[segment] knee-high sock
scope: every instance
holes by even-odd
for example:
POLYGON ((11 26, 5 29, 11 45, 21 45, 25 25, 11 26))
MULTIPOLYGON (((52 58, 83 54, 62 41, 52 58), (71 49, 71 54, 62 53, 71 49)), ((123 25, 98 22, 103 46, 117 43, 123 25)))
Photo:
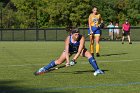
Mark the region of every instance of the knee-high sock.
POLYGON ((45 71, 46 70, 50 70, 48 69, 52 68, 56 66, 55 61, 51 61, 48 65, 44 66, 45 71))
POLYGON ((90 44, 90 53, 94 53, 94 45, 92 44, 90 44))
POLYGON ((89 62, 95 70, 95 72, 98 68, 99 69, 95 59, 92 57, 90 59, 89 57, 89 62))
POLYGON ((99 53, 100 49, 100 45, 98 44, 96 44, 96 53, 99 53))

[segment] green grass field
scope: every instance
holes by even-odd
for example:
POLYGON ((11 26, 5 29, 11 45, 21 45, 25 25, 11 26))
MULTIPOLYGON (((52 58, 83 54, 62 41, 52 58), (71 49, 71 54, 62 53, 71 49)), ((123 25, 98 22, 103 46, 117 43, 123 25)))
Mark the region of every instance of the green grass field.
MULTIPOLYGON (((33 73, 41 67, 47 64, 53 59, 57 59, 63 50, 64 46, 64 42, 0 42, 0 93, 140 93, 140 48, 140 42, 133 42, 132 46, 131 44, 130 46, 127 42, 123 45, 122 46, 121 42, 101 42, 101 57, 97 58, 96 59, 98 64, 101 69, 105 71, 105 75, 93 76, 93 71, 91 67, 86 58, 78 57, 80 58, 76 61, 79 62, 74 66, 66 68, 61 68, 45 74, 40 76, 34 76, 33 73)), ((88 49, 89 42, 86 42, 86 46, 88 49)))

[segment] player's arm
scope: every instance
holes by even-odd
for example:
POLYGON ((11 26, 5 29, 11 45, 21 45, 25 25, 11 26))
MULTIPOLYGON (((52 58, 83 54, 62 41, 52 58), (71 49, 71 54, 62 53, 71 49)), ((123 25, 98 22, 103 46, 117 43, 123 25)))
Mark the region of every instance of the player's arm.
POLYGON ((69 36, 68 36, 65 41, 65 48, 66 60, 66 66, 69 65, 69 43, 70 39, 69 41, 69 36))
POLYGON ((85 39, 82 35, 81 41, 80 39, 80 44, 78 50, 78 51, 74 57, 73 58, 74 61, 78 58, 82 51, 84 47, 85 43, 85 39))
POLYGON ((92 22, 91 15, 90 13, 88 20, 89 27, 90 33, 91 35, 92 33, 91 22, 92 22))

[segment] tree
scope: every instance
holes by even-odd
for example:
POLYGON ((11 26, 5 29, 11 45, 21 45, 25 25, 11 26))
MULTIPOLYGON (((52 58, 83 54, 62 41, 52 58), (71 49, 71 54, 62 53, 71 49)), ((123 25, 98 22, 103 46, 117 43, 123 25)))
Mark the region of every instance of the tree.
POLYGON ((110 21, 119 22, 120 22, 121 25, 123 23, 125 19, 129 19, 129 20, 133 26, 134 25, 140 24, 140 4, 139 0, 1 0, 0 2, 4 3, 3 4, 2 9, 3 16, 2 21, 4 29, 5 28, 33 28, 37 27, 41 28, 52 27, 62 27, 71 25, 76 26, 87 26, 88 22, 88 17, 90 14, 93 7, 93 6, 97 6, 101 14, 103 19, 106 24, 110 21))
POLYGON ((74 26, 82 24, 87 24, 87 20, 89 13, 88 13, 90 8, 89 1, 91 0, 50 0, 49 2, 48 0, 47 7, 48 5, 47 9, 49 16, 50 14, 49 23, 58 25, 62 25, 66 26, 67 25, 74 25, 74 26))

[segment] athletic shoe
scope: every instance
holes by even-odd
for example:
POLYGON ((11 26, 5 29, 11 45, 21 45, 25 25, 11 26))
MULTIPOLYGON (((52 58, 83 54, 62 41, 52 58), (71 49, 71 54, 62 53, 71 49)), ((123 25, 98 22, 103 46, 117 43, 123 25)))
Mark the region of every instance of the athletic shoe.
POLYGON ((40 75, 45 73, 46 72, 48 71, 43 68, 45 67, 43 67, 41 68, 33 74, 36 75, 40 75))
POLYGON ((97 70, 93 73, 95 77, 96 76, 99 74, 103 74, 105 73, 101 70, 99 69, 97 70))
POLYGON ((124 42, 121 43, 124 44, 124 42))
POLYGON ((129 44, 132 44, 132 42, 129 42, 129 44))
POLYGON ((100 57, 100 54, 98 53, 96 53, 96 57, 100 57))

